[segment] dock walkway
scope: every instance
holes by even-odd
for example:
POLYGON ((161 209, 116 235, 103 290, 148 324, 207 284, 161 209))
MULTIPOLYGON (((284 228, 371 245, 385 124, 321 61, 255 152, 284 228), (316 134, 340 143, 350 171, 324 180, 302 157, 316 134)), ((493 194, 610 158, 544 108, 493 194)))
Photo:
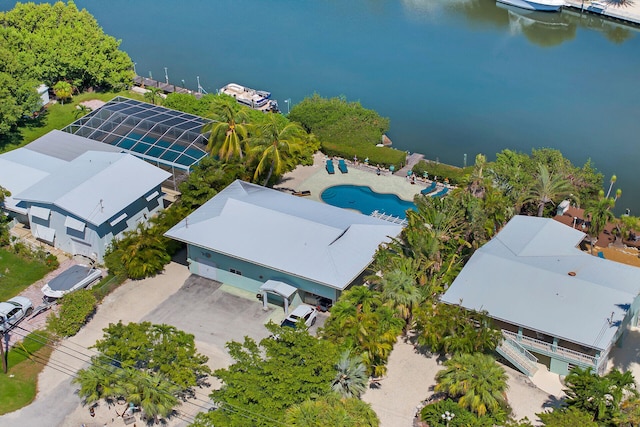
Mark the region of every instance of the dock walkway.
POLYGON ((402 177, 406 176, 408 171, 412 169, 414 165, 420 161, 425 159, 424 155, 419 153, 412 153, 407 157, 407 161, 405 166, 394 172, 394 174, 402 177))
POLYGON ((628 0, 602 0, 598 1, 582 0, 565 0, 565 7, 579 12, 602 16, 616 20, 622 21, 628 24, 640 25, 640 2, 628 0))
POLYGON ((182 87, 152 79, 140 76, 135 76, 133 80, 135 85, 143 87, 155 87, 161 89, 165 93, 177 93, 190 94, 199 98, 203 95, 201 93, 182 87))

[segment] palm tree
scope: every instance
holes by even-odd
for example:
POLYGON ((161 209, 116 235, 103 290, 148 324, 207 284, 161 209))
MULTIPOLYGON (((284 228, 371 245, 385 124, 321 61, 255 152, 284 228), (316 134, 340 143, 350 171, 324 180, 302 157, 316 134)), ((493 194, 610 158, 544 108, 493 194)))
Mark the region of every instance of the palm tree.
POLYGON ((593 254, 594 245, 597 241, 598 237, 602 232, 607 224, 616 218, 610 209, 615 205, 614 199, 604 197, 600 197, 597 201, 587 208, 585 212, 590 218, 590 223, 588 231, 591 238, 591 251, 593 254))
POLYGON ((435 391, 445 393, 452 398, 457 399, 460 406, 473 412, 480 416, 495 414, 508 408, 505 394, 507 387, 507 376, 504 370, 491 356, 479 353, 472 354, 457 354, 445 363, 446 368, 437 373, 435 391))
POLYGON ((285 414, 285 421, 287 426, 296 427, 322 427, 326 426, 339 427, 379 427, 379 421, 375 413, 367 403, 355 398, 341 399, 337 396, 333 394, 326 395, 313 400, 310 399, 290 407, 285 414))
POLYGON ((541 163, 538 166, 538 174, 524 201, 536 204, 538 209, 537 216, 542 218, 545 206, 549 203, 554 203, 554 200, 568 196, 573 193, 573 188, 570 182, 566 180, 561 176, 549 172, 548 167, 541 163))
POLYGON ((146 417, 151 418, 157 422, 158 417, 165 418, 171 414, 179 402, 177 397, 180 387, 165 380, 158 375, 147 372, 139 371, 132 368, 128 368, 119 370, 118 381, 123 397, 129 402, 140 407, 146 417))
POLYGON ((91 404, 100 400, 105 399, 109 400, 118 396, 114 384, 114 372, 116 368, 112 366, 103 364, 94 359, 94 364, 89 368, 80 370, 71 382, 79 385, 78 395, 83 398, 85 404, 91 404))
POLYGON ((72 97, 73 91, 73 86, 68 81, 61 80, 56 83, 53 87, 54 94, 60 99, 62 104, 64 104, 64 100, 72 97))
POLYGON ((615 174, 611 176, 610 182, 610 186, 607 192, 606 197, 607 198, 609 197, 613 186, 616 182, 617 181, 617 177, 615 174))
POLYGON ((336 376, 331 386, 333 391, 337 393, 343 398, 349 398, 354 397, 359 398, 366 389, 368 378, 366 372, 366 367, 363 363, 361 357, 355 356, 351 356, 350 350, 345 350, 342 354, 340 359, 336 365, 336 376))
POLYGON ((403 330, 405 334, 410 327, 412 322, 412 315, 413 307, 422 300, 422 294, 416 284, 417 270, 415 269, 413 259, 403 258, 401 263, 397 267, 390 271, 385 272, 380 282, 382 293, 382 298, 389 307, 395 310, 397 314, 405 323, 403 330))
POLYGON ((266 187, 273 174, 279 175, 284 172, 287 165, 287 161, 296 154, 302 152, 303 146, 310 137, 302 127, 301 125, 295 122, 290 122, 276 114, 269 114, 265 120, 256 130, 256 135, 250 141, 252 145, 252 152, 259 160, 253 177, 256 181, 266 170, 267 173, 262 185, 266 187))
POLYGON ((202 133, 210 132, 207 150, 213 155, 215 151, 219 157, 227 161, 233 157, 237 157, 242 159, 247 149, 246 140, 248 133, 247 121, 248 117, 247 109, 241 106, 232 98, 228 96, 220 96, 215 98, 212 103, 212 111, 208 117, 214 120, 203 127, 202 133))
POLYGON ((156 100, 157 102, 160 98, 161 100, 162 89, 161 89, 157 87, 148 87, 144 95, 144 99, 150 102, 154 105, 156 105, 156 100))

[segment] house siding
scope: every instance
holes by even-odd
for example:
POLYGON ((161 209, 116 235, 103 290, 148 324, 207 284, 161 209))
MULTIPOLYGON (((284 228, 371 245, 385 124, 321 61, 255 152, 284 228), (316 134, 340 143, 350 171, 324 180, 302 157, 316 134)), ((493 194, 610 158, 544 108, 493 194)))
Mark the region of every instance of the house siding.
POLYGON ((319 283, 245 261, 189 244, 188 249, 188 258, 190 262, 190 271, 194 274, 199 274, 197 260, 206 260, 208 267, 216 269, 216 280, 229 285, 257 294, 261 285, 268 280, 275 280, 284 282, 305 292, 325 297, 335 301, 339 294, 338 290, 319 283), (241 275, 231 272, 232 269, 241 273, 241 275))

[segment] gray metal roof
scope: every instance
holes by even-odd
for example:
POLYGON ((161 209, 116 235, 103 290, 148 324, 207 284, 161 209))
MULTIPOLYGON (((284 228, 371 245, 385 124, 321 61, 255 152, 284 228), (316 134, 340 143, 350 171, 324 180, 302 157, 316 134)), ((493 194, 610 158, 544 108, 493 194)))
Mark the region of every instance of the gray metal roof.
POLYGON ((192 166, 208 155, 205 150, 207 143, 208 134, 201 134, 203 126, 212 121, 194 115, 147 103, 122 97, 117 97, 63 129, 66 132, 111 145, 143 159, 188 172, 192 166))
POLYGON ((79 136, 58 130, 53 130, 24 147, 29 150, 41 153, 48 156, 67 161, 71 161, 80 155, 88 151, 100 151, 121 153, 123 150, 113 146, 79 136))
POLYGON ((241 181, 236 181, 167 232, 168 237, 301 277, 339 289, 344 289, 369 265, 378 246, 399 234, 403 227, 382 220, 241 181))
POLYGON ((443 302, 460 305, 468 309, 485 310, 494 318, 589 347, 604 350, 608 348, 627 311, 640 291, 640 269, 602 259, 581 251, 575 246, 585 237, 583 233, 551 219, 532 217, 516 216, 492 240, 476 251, 442 298, 443 302))
POLYGON ((171 174, 125 153, 114 153, 89 151, 66 163, 63 166, 20 193, 12 195, 14 199, 56 205, 79 218, 95 225, 99 225, 112 218, 136 200, 149 192, 168 178, 171 174))

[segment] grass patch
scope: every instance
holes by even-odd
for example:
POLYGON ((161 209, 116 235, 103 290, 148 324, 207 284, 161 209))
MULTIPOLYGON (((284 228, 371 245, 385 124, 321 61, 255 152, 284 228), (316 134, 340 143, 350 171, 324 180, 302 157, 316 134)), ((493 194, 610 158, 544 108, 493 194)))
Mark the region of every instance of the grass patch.
POLYGON ((20 292, 33 283, 41 279, 48 273, 49 269, 44 263, 33 260, 28 260, 3 248, 0 248, 0 301, 4 301, 19 294, 20 292))
POLYGON ((108 274, 98 283, 91 288, 93 294, 99 302, 103 300, 106 296, 112 292, 117 288, 124 283, 125 278, 121 278, 117 277, 112 274, 108 274))
MULTIPOLYGON (((10 350, 7 356, 9 361, 9 371, 6 375, 0 371, 0 415, 14 411, 28 405, 34 400, 37 390, 37 381, 38 375, 42 370, 47 362, 52 351, 51 347, 45 346, 43 341, 38 337, 30 338, 35 334, 31 334, 23 341, 24 345, 19 345, 10 350)), ((47 336, 42 333, 38 333, 38 336, 47 336)))
POLYGON ((35 119, 29 121, 23 126, 19 127, 17 131, 0 138, 0 153, 6 152, 23 146, 39 138, 52 130, 61 129, 72 123, 81 116, 79 110, 76 108, 80 102, 94 99, 98 99, 106 102, 117 96, 121 96, 144 101, 143 95, 128 90, 119 92, 87 92, 73 97, 73 100, 63 105, 58 103, 51 105, 35 119))

